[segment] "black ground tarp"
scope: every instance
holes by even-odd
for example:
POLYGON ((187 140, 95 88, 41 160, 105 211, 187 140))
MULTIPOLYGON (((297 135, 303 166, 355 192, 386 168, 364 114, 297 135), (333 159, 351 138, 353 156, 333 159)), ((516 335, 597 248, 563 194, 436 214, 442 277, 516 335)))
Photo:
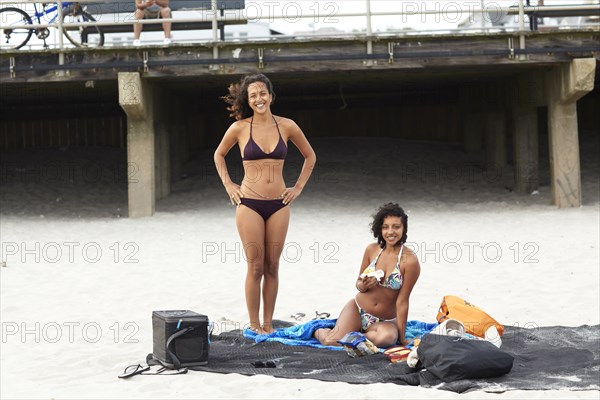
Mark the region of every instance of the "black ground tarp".
POLYGON ((515 359, 511 372, 503 377, 481 380, 461 380, 445 384, 426 370, 409 368, 405 363, 391 363, 384 355, 380 354, 358 358, 351 358, 343 351, 334 351, 301 346, 289 346, 274 342, 254 343, 244 338, 240 331, 225 332, 212 338, 208 366, 193 368, 197 370, 222 373, 236 373, 246 375, 264 374, 284 378, 301 379, 305 378, 358 384, 377 383, 394 383, 402 385, 422 385, 461 393, 470 390, 483 390, 489 392, 503 392, 509 390, 600 390, 600 325, 585 327, 545 327, 530 329, 506 326, 501 349, 513 355, 515 359), (251 363, 273 361, 275 368, 256 368, 251 363))

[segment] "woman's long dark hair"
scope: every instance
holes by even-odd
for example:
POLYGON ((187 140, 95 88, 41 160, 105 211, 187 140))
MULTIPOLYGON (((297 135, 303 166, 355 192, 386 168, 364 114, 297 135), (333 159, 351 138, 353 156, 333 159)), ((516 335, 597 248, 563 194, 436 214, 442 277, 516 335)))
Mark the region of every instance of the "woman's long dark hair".
POLYGON ((379 209, 373 217, 373 221, 370 225, 373 234, 381 248, 385 248, 385 241, 381 232, 384 219, 390 216, 400 217, 404 228, 402 236, 400 240, 400 244, 404 244, 407 240, 408 222, 408 217, 404 210, 397 204, 393 203, 387 203, 380 207, 379 209))
POLYGON ((229 94, 221 98, 230 106, 226 108, 230 112, 230 116, 238 120, 247 118, 253 115, 253 112, 248 103, 248 88, 250 84, 257 82, 261 82, 265 84, 270 95, 272 95, 272 103, 274 103, 275 95, 271 81, 263 74, 255 74, 251 75, 248 75, 242 78, 239 83, 231 83, 228 89, 229 94))

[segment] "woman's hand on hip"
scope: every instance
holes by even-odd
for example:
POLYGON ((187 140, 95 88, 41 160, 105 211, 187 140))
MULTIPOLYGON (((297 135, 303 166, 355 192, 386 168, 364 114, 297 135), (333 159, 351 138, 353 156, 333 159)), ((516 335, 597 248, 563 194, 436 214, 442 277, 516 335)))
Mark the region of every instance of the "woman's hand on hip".
POLYGON ((240 199, 243 197, 240 186, 236 184, 232 183, 229 184, 225 186, 225 187, 230 199, 232 205, 239 205, 241 201, 240 199))
POLYGON ((294 187, 285 189, 281 196, 282 198, 283 203, 287 205, 291 204, 300 194, 303 190, 295 186, 294 187))

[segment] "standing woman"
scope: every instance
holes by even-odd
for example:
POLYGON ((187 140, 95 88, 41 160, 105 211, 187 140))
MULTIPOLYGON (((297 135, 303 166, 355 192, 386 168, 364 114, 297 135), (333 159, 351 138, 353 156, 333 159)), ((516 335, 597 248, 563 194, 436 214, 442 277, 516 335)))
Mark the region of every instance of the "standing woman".
POLYGON ((276 97, 270 81, 263 73, 244 77, 239 83, 230 85, 229 95, 222 98, 230 105, 228 109, 236 120, 226 132, 214 155, 217 171, 233 205, 237 205, 236 224, 245 251, 248 267, 245 283, 245 294, 251 329, 261 334, 273 331, 272 321, 278 289, 279 260, 284 246, 290 218, 290 205, 301 193, 311 174, 316 162, 316 155, 302 131, 293 120, 273 115, 270 107, 276 97), (299 178, 293 187, 286 188, 283 176, 283 169, 289 140, 297 147, 304 158, 304 162, 299 178), (224 158, 235 144, 239 145, 244 169, 244 177, 240 185, 231 181, 224 158), (261 292, 263 301, 263 324, 259 318, 261 292))

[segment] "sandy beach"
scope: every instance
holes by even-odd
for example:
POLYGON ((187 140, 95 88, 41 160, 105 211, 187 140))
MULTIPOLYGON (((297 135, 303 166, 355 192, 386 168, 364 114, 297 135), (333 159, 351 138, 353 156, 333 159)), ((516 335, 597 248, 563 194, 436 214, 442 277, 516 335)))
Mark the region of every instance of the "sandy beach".
MULTIPOLYGON (((213 168, 211 148, 185 165, 183 178, 173 184, 171 196, 158 202, 154 217, 128 220, 125 157, 123 150, 106 148, 63 148, 2 153, 0 231, 3 265, 0 275, 2 337, 0 362, 2 398, 36 399, 238 398, 599 398, 598 386, 588 391, 510 391, 500 394, 473 392, 460 395, 440 390, 387 384, 354 385, 305 379, 290 380, 259 376, 197 372, 168 377, 139 376, 126 381, 116 378, 127 365, 142 362, 152 350, 152 310, 189 309, 209 316, 217 333, 246 326, 247 320, 243 288, 246 267, 234 220, 235 213, 213 168)), ((465 154, 458 145, 416 142, 387 138, 336 138, 310 139, 318 156, 317 168, 301 197, 292 206, 292 217, 280 272, 280 289, 274 318, 291 322, 291 315, 304 312, 310 320, 317 311, 337 315, 343 304, 355 294, 354 282, 365 246, 373 240, 369 233, 370 216, 381 203, 398 202, 409 214, 408 243, 420 258, 422 273, 411 297, 409 319, 433 322, 443 295, 454 294, 478 305, 503 324, 523 327, 596 325, 600 323, 600 192, 599 132, 581 133, 583 207, 560 210, 551 205, 547 151, 540 154, 540 190, 529 195, 512 192, 513 171, 508 167, 501 171, 484 171, 481 156, 465 154)), ((300 170, 301 157, 292 150, 286 162, 286 182, 293 183, 300 170)), ((233 177, 241 172, 238 152, 232 151, 230 163, 233 177)))

